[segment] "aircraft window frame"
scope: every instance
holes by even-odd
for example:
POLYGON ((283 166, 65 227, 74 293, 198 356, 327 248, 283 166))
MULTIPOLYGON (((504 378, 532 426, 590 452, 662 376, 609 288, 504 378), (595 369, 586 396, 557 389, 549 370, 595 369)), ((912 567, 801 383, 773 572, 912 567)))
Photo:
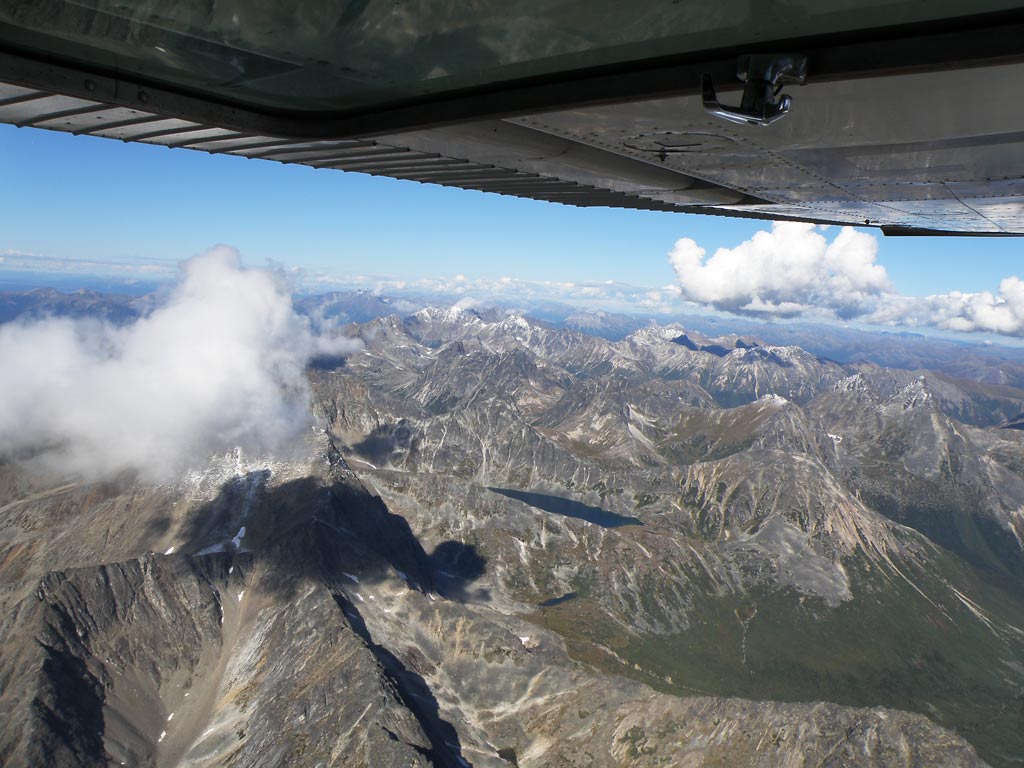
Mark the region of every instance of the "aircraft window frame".
POLYGON ((0 78, 3 82, 248 133, 296 139, 354 139, 414 131, 479 120, 520 116, 587 106, 699 94, 701 74, 711 74, 723 93, 742 87, 736 76, 736 57, 741 54, 784 50, 803 52, 809 59, 809 81, 823 81, 1024 61, 1024 13, 1023 9, 939 21, 788 40, 578 70, 491 84, 355 110, 312 113, 258 108, 226 101, 218 96, 115 73, 96 62, 87 67, 0 46, 0 78))

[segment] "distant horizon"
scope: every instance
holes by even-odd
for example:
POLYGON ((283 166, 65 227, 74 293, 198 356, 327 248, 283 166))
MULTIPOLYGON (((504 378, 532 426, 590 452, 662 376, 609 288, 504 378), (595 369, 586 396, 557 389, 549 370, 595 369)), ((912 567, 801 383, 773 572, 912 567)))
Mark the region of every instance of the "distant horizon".
MULTIPOLYGON (((721 330, 722 334, 736 332, 742 335, 757 335, 750 327, 827 329, 840 334, 845 332, 946 341, 967 347, 998 348, 1016 351, 1024 348, 1024 339, 995 334, 963 333, 932 328, 912 328, 901 326, 876 326, 805 317, 785 318, 746 316, 706 309, 699 306, 683 306, 664 312, 652 311, 641 307, 617 309, 575 303, 571 300, 537 297, 524 303, 511 298, 493 296, 473 301, 465 307, 486 310, 517 311, 541 322, 549 322, 554 315, 564 318, 569 310, 578 313, 604 313, 610 317, 632 320, 642 324, 672 325, 714 324, 741 331, 721 330)), ((35 289, 52 289, 67 295, 83 289, 101 294, 142 297, 174 284, 180 266, 173 263, 161 277, 150 276, 146 278, 87 272, 46 272, 0 267, 0 293, 21 293, 35 289)), ((376 283, 367 284, 339 278, 329 283, 290 286, 296 298, 324 296, 333 293, 370 295, 395 300, 417 302, 424 307, 449 308, 466 298, 460 294, 418 289, 415 284, 389 292, 381 291, 376 283)), ((639 286, 629 286, 640 294, 649 289, 639 286)), ((416 310, 395 312, 406 316, 416 310)), ((392 280, 381 276, 380 281, 392 280)))

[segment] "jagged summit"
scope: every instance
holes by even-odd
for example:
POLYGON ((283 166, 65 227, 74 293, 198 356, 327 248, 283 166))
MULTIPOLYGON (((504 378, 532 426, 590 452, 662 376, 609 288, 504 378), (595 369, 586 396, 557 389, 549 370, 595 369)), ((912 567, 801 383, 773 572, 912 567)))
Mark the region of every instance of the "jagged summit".
POLYGON ((860 373, 856 373, 852 375, 839 380, 833 387, 833 391, 842 393, 875 394, 874 390, 868 382, 864 375, 860 373))
POLYGON ((919 376, 894 394, 889 400, 887 404, 899 407, 905 410, 912 409, 934 404, 934 397, 927 380, 924 376, 919 376))
POLYGON ((739 360, 768 359, 778 360, 786 363, 817 358, 799 347, 791 346, 758 345, 747 347, 738 347, 728 353, 739 360))
POLYGON ((412 326, 421 325, 427 326, 440 325, 456 326, 484 322, 476 310, 464 308, 456 305, 445 308, 427 307, 417 311, 410 316, 406 322, 412 326))
POLYGON ((636 330, 627 337, 626 341, 638 345, 667 343, 686 335, 687 331, 683 326, 676 324, 669 325, 652 325, 636 330))
POLYGON ((500 331, 506 332, 518 337, 524 334, 529 334, 539 327, 537 323, 530 320, 520 314, 511 314, 506 317, 496 324, 500 331))

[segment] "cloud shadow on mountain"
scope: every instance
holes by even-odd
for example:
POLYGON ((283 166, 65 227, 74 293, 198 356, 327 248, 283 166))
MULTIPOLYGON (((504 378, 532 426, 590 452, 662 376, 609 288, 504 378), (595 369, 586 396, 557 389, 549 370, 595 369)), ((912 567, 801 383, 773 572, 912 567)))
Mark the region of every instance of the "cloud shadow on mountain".
POLYGON ((224 552, 231 556, 246 550, 266 566, 260 586, 290 599, 302 579, 316 579, 328 584, 349 585, 350 574, 370 583, 398 576, 411 588, 426 593, 434 592, 455 601, 489 600, 488 590, 470 586, 485 573, 487 562, 474 546, 455 540, 442 541, 428 554, 403 516, 391 512, 380 497, 372 494, 354 477, 341 475, 329 479, 310 476, 271 486, 267 470, 260 470, 224 482, 217 495, 192 514, 181 535, 186 539, 180 551, 196 555, 224 552))

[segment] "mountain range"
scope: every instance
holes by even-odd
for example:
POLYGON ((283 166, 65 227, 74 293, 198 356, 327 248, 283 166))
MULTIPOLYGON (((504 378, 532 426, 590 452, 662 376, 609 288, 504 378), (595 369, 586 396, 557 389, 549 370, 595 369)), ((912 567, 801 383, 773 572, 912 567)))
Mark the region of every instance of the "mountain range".
POLYGON ((941 353, 932 369, 924 352, 909 369, 771 342, 739 325, 733 334, 649 323, 612 339, 502 311, 424 308, 392 314, 380 297, 359 296, 359 308, 336 295, 299 302, 314 323, 363 342, 363 350, 308 371, 318 425, 287 459, 230 453, 173 482, 155 486, 128 474, 102 482, 29 472, 11 456, 0 464, 0 760, 4 765, 439 765, 443 766, 790 765, 1024 766, 1024 430, 1024 389, 956 374, 941 353))

